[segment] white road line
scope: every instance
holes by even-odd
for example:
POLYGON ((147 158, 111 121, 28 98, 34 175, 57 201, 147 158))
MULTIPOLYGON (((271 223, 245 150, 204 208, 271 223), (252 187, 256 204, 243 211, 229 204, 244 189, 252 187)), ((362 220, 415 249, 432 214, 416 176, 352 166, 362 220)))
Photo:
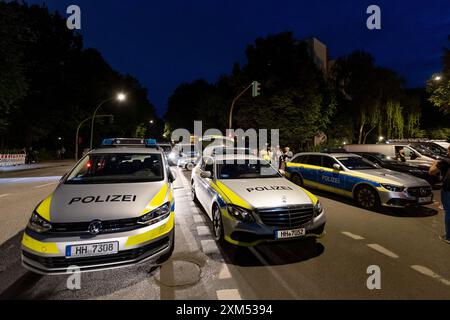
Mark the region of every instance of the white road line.
POLYGON ((343 231, 342 234, 351 238, 355 240, 364 240, 365 238, 361 236, 345 231, 343 231))
POLYGON ((54 182, 46 184, 33 187, 35 189, 41 188, 53 185, 57 183, 58 182, 54 182))
POLYGON ((197 232, 199 236, 209 236, 211 235, 210 228, 206 226, 197 226, 197 232))
POLYGON ((218 278, 222 280, 224 279, 228 279, 232 277, 230 272, 226 264, 223 264, 223 265, 220 272, 218 277, 220 277, 218 278))
POLYGON ((227 289, 225 290, 220 290, 216 291, 217 296, 218 300, 242 300, 242 299, 238 290, 236 289, 227 289))
POLYGON ((194 222, 197 223, 202 223, 203 221, 202 217, 199 215, 197 214, 193 216, 194 222))
POLYGON ((435 272, 428 268, 423 266, 417 265, 412 265, 411 268, 416 271, 422 274, 430 277, 441 282, 442 283, 448 286, 450 286, 450 281, 435 273, 435 272))
POLYGON ((1 196, 0 194, 0 198, 1 198, 11 195, 9 194, 2 194, 1 196))
POLYGON ((367 244, 367 246, 377 251, 378 252, 383 254, 392 258, 398 259, 399 257, 398 255, 389 250, 385 248, 380 245, 376 244, 367 244))
POLYGON ((200 243, 201 241, 202 250, 205 254, 220 253, 216 243, 214 240, 201 240, 200 243))

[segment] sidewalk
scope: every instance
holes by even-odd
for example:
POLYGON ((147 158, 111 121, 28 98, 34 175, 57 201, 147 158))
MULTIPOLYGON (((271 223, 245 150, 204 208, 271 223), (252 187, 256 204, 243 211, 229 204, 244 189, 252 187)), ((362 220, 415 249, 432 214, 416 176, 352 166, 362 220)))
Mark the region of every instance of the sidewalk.
POLYGON ((67 160, 55 161, 50 162, 46 162, 35 164, 27 164, 14 166, 10 166, 0 167, 0 174, 3 173, 16 172, 29 170, 42 169, 48 168, 65 166, 69 165, 74 164, 75 160, 71 159, 67 160))

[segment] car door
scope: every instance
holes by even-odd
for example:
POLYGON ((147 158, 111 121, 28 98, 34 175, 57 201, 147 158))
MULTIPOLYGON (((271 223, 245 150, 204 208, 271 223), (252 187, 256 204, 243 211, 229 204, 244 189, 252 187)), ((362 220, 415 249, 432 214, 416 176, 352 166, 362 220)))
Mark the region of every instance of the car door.
POLYGON ((213 175, 214 162, 212 158, 208 157, 203 157, 199 170, 198 176, 198 180, 196 184, 196 191, 197 197, 199 201, 207 213, 210 214, 210 206, 212 189, 210 186, 212 179, 208 178, 201 177, 201 174, 209 171, 213 175))
POLYGON ((342 190, 345 182, 345 178, 340 171, 335 169, 334 165, 339 163, 335 159, 327 155, 323 155, 321 158, 321 167, 318 171, 318 179, 320 182, 320 189, 331 192, 339 194, 343 194, 342 190))
POLYGON ((305 161, 304 166, 300 166, 300 170, 301 170, 304 182, 305 185, 308 186, 312 187, 317 188, 320 186, 320 182, 318 179, 318 171, 320 170, 321 166, 321 157, 320 155, 316 155, 310 154, 305 158, 304 163, 305 161))

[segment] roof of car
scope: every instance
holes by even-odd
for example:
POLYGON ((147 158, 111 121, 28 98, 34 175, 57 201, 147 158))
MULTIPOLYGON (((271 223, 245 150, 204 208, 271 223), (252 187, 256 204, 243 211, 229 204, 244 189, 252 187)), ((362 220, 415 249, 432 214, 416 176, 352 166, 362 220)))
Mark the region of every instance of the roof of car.
POLYGON ((103 148, 95 149, 90 152, 90 154, 124 154, 128 153, 145 154, 160 154, 163 152, 160 150, 155 148, 141 147, 114 147, 112 148, 103 148))
POLYGON ((214 158, 216 161, 237 160, 264 160, 259 157, 253 155, 235 154, 225 154, 223 155, 215 155, 214 158))
POLYGON ((300 153, 295 155, 295 157, 305 155, 315 155, 322 156, 326 155, 339 158, 340 157, 349 157, 353 156, 360 157, 359 155, 351 153, 327 153, 311 152, 307 152, 305 153, 300 153))

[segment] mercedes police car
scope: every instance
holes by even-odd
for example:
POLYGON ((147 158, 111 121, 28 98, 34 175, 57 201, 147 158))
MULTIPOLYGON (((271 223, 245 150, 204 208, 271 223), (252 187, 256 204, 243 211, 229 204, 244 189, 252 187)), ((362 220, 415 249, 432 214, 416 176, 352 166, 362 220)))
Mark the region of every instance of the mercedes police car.
POLYGON ((432 188, 428 182, 410 175, 382 168, 357 155, 348 153, 327 154, 321 153, 303 153, 295 156, 286 166, 286 175, 298 185, 309 187, 331 192, 352 198, 363 208, 371 209, 381 206, 397 207, 401 208, 409 206, 431 204, 433 199, 432 188))
POLYGON ((200 203, 212 221, 214 239, 220 243, 226 242, 240 246, 253 246, 263 242, 268 242, 313 237, 318 238, 323 236, 326 220, 325 213, 318 199, 312 194, 296 185, 285 178, 266 161, 255 156, 246 154, 228 154, 222 155, 204 156, 193 170, 191 182, 192 186, 191 192, 193 200, 200 203))
POLYGON ((172 186, 174 179, 165 158, 154 140, 128 139, 105 139, 101 149, 93 150, 80 160, 69 173, 62 178, 60 183, 52 194, 38 205, 32 213, 22 239, 22 263, 28 269, 39 274, 59 274, 66 273, 68 267, 77 266, 82 271, 90 271, 122 267, 146 261, 161 262, 169 258, 174 249, 174 202, 172 186))

